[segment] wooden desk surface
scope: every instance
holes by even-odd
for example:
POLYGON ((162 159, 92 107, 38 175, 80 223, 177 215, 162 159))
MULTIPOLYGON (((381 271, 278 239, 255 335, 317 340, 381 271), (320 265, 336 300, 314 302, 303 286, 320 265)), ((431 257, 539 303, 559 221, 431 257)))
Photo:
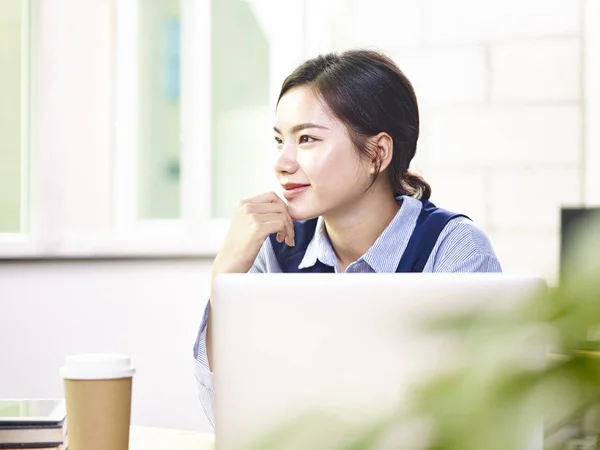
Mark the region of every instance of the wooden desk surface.
POLYGON ((211 433, 205 433, 186 431, 166 429, 148 427, 132 426, 130 436, 130 446, 129 450, 214 450, 214 435, 211 433))

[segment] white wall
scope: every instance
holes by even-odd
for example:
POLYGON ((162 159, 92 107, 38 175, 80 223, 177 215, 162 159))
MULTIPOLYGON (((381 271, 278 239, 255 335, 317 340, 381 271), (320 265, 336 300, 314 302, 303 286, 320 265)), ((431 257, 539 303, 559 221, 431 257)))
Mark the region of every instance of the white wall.
POLYGON ((58 371, 65 356, 72 353, 98 351, 124 352, 131 355, 137 368, 134 384, 132 418, 134 424, 200 430, 209 430, 200 407, 193 372, 193 345, 207 297, 210 262, 190 261, 148 261, 30 262, 0 263, 0 397, 42 397, 63 396, 62 384, 58 371))

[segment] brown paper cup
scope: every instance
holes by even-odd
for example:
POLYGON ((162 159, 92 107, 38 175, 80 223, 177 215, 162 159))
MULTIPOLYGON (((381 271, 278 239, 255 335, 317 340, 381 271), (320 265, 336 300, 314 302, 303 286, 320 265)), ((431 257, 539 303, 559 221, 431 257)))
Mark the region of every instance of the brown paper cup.
POLYGON ((131 410, 133 368, 127 355, 96 355, 77 355, 68 358, 61 372, 64 381, 67 415, 67 431, 70 450, 128 450, 131 410))

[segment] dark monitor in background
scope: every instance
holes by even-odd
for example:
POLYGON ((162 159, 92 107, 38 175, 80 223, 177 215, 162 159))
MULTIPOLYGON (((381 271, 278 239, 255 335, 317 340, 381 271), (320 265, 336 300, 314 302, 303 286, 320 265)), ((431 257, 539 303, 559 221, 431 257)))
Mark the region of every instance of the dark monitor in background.
POLYGON ((559 272, 560 276, 560 280, 562 280, 564 276, 565 262, 566 256, 570 250, 577 236, 577 233, 581 222, 591 218, 592 215, 597 216, 600 214, 600 207, 587 208, 583 207, 566 207, 561 209, 561 220, 560 243, 560 268, 559 272))

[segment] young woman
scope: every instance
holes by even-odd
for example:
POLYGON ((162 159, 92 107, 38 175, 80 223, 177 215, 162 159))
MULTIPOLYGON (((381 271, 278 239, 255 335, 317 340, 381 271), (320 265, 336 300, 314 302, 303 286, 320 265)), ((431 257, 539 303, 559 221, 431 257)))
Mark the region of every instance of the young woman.
MULTIPOLYGON (((409 81, 389 58, 373 51, 356 50, 316 57, 302 64, 283 83, 276 110, 274 140, 278 154, 275 166, 276 175, 283 188, 283 199, 270 192, 242 201, 233 215, 229 232, 214 262, 213 278, 222 273, 273 272, 499 272, 501 268, 488 239, 480 229, 466 217, 437 208, 430 202, 431 188, 423 179, 409 171, 409 164, 415 155, 419 129, 419 115, 416 96, 409 81)), ((206 309, 194 350, 197 366, 196 373, 203 407, 212 425, 212 377, 209 360, 211 345, 209 304, 206 309)))

